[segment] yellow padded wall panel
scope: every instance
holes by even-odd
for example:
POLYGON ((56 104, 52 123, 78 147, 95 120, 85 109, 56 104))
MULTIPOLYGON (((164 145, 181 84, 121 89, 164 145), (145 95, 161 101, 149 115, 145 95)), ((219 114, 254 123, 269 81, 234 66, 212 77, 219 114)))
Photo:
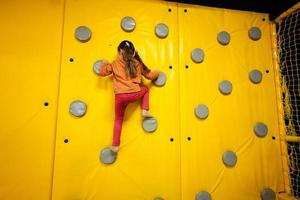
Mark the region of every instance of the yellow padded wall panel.
POLYGON ((0 12, 1 29, 0 46, 0 65, 1 69, 0 78, 0 90, 1 94, 0 105, 1 114, 0 119, 0 178, 0 199, 11 200, 42 200, 50 199, 51 194, 53 157, 54 149, 58 90, 62 28, 63 12, 63 0, 49 1, 50 0, 38 1, 21 1, 1 1, 0 12), (44 102, 48 102, 48 106, 44 106, 44 102))
POLYGON ((181 200, 180 177, 180 160, 178 84, 178 45, 177 12, 176 4, 162 1, 120 1, 112 6, 112 1, 67 1, 65 10, 64 33, 61 73, 60 97, 59 108, 53 195, 53 200, 82 199, 101 199, 105 200, 128 199, 153 199, 160 196, 166 199, 181 200), (150 110, 158 121, 158 129, 153 133, 145 133, 142 128, 140 107, 138 103, 130 105, 126 110, 121 139, 120 151, 116 162, 110 166, 100 163, 99 158, 100 150, 112 144, 112 134, 114 118, 114 102, 111 77, 99 77, 93 71, 93 64, 99 59, 106 59, 111 62, 117 55, 117 46, 124 38, 132 41, 146 65, 153 70, 157 69, 164 72, 167 76, 167 84, 163 87, 157 87, 145 80, 150 90, 150 110), (69 107, 71 102, 78 99, 84 101, 87 105, 87 114, 79 119, 69 114, 69 107), (91 40, 85 43, 78 42, 74 36, 75 29, 82 25, 89 27, 92 33, 91 40), (136 29, 131 33, 126 33, 120 28, 121 19, 126 16, 132 16, 136 22, 136 29), (166 23, 169 27, 169 36, 165 39, 160 39, 155 36, 154 29, 157 23, 166 23), (65 139, 70 141, 64 144, 65 139), (171 13, 167 10, 171 8, 171 13), (173 138, 173 143, 169 140, 173 138), (70 62, 71 57, 74 61, 70 62))
POLYGON ((182 199, 194 199, 197 192, 206 191, 210 193, 213 199, 256 200, 260 199, 260 192, 265 188, 270 188, 277 192, 283 191, 283 177, 280 150, 278 119, 276 111, 277 105, 275 91, 269 22, 267 14, 263 14, 180 4, 178 11, 179 15, 180 71, 180 101, 181 137, 182 199), (227 167, 223 164, 222 155, 227 149, 235 152, 237 156, 237 162, 234 168, 227 167), (209 116, 204 120, 197 119, 194 114, 194 108, 199 104, 206 104, 209 109, 209 116), (256 122, 264 122, 268 127, 268 135, 261 139, 254 134, 253 129, 256 122), (191 60, 191 51, 195 48, 202 48, 205 53, 204 61, 198 65, 191 60), (221 94, 218 89, 218 84, 223 80, 229 80, 233 86, 232 93, 228 95, 221 94), (260 84, 252 84, 248 78, 249 72, 255 68, 262 72, 263 78, 260 84), (230 43, 224 47, 217 42, 217 34, 221 31, 227 31, 231 37, 230 43), (262 38, 257 41, 249 40, 248 31, 253 26, 259 27, 262 32, 262 38), (191 137, 190 142, 186 137, 191 137), (188 70, 184 67, 188 65, 188 70))

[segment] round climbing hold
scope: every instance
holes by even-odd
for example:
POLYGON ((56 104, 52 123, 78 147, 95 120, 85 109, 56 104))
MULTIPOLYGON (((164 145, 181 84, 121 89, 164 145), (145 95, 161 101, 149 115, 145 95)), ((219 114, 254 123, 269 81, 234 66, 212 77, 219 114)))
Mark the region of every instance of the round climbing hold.
POLYGON ((89 41, 91 37, 92 34, 89 28, 85 26, 80 26, 76 28, 75 33, 75 38, 79 41, 84 43, 85 42, 89 41))
POLYGON ((226 166, 230 167, 234 167, 235 166, 237 161, 237 157, 235 153, 232 151, 226 151, 223 155, 222 160, 223 158, 223 162, 226 166))
POLYGON ((114 163, 117 157, 117 153, 113 151, 108 147, 105 148, 101 151, 100 156, 99 158, 102 163, 106 164, 110 164, 114 163))
POLYGON ((191 54, 191 56, 192 60, 196 63, 200 63, 203 62, 204 58, 204 51, 202 49, 198 48, 197 48, 193 50, 191 54))
POLYGON ((100 73, 100 68, 101 70, 100 65, 101 64, 103 63, 103 60, 97 60, 93 65, 93 71, 97 74, 99 75, 100 73))
POLYGON ((157 86, 164 86, 166 82, 166 74, 162 72, 159 72, 159 75, 157 79, 155 81, 154 79, 154 84, 157 86))
POLYGON ((232 91, 232 86, 231 82, 227 80, 224 80, 220 82, 219 85, 219 90, 222 94, 227 95, 231 93, 232 91))
POLYGON ((261 122, 259 122, 255 124, 254 129, 255 134, 259 137, 264 137, 266 136, 268 132, 268 128, 267 125, 261 122))
POLYGON ((248 34, 249 38, 253 40, 254 41, 256 41, 260 39, 262 34, 260 29, 257 27, 253 27, 249 29, 248 34))
POLYGON ((200 119, 206 119, 208 117, 209 111, 207 106, 202 104, 198 105, 195 109, 195 115, 200 119))
POLYGON ((257 84, 261 82, 262 80, 262 76, 263 76, 261 72, 259 70, 255 69, 256 70, 252 70, 249 74, 249 78, 252 83, 257 84))
POLYGON ((72 115, 77 117, 81 117, 85 115, 87 109, 87 105, 82 101, 78 100, 73 101, 70 105, 70 106, 69 110, 72 115))
POLYGON ((167 37, 169 32, 169 29, 167 25, 162 23, 160 23, 156 25, 155 30, 155 35, 156 33, 157 37, 162 38, 162 39, 167 37))
POLYGON ((157 128, 158 124, 157 125, 157 120, 155 118, 151 117, 148 117, 144 119, 142 123, 142 126, 145 131, 150 133, 154 132, 157 128))
POLYGON ((121 27, 124 31, 128 32, 132 32, 135 28, 136 24, 135 20, 131 17, 129 16, 124 17, 121 21, 121 27))
POLYGON ((220 32, 219 31, 217 38, 218 42, 222 45, 226 45, 229 44, 230 40, 230 34, 228 32, 224 31, 220 32))
POLYGON ((261 200, 275 200, 276 198, 276 194, 273 190, 269 188, 265 188, 265 189, 261 191, 261 200))
POLYGON ((205 191, 200 191, 202 192, 198 192, 196 195, 195 200, 211 200, 212 199, 210 194, 209 193, 205 191))
POLYGON ((160 197, 155 197, 154 200, 164 200, 164 198, 160 197))

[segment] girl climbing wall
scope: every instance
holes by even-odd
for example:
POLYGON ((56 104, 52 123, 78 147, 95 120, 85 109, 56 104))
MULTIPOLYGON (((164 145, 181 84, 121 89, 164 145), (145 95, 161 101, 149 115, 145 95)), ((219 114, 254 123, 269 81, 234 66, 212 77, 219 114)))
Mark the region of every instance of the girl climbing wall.
POLYGON ((115 95, 115 117, 113 133, 113 142, 110 148, 114 153, 118 152, 122 127, 123 120, 125 111, 128 104, 136 101, 141 99, 142 117, 153 117, 149 112, 149 91, 147 87, 142 82, 142 76, 150 80, 154 80, 158 78, 159 74, 159 71, 152 71, 145 65, 135 49, 133 43, 127 40, 124 40, 119 44, 118 49, 118 58, 111 63, 104 60, 102 64, 100 64, 100 75, 105 76, 113 74, 113 87, 115 95))

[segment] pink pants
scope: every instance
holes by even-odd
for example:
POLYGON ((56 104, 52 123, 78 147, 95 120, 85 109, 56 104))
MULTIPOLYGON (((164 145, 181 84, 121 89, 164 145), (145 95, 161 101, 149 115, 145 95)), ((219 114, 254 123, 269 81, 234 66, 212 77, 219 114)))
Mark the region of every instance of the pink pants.
POLYGON ((115 94, 115 119, 114 124, 113 141, 112 145, 114 146, 118 146, 120 145, 120 141, 122 126, 124 116, 127 105, 140 99, 141 99, 141 108, 147 110, 149 109, 149 91, 147 87, 147 86, 142 85, 144 86, 139 87, 142 89, 140 91, 131 93, 127 93, 115 94))

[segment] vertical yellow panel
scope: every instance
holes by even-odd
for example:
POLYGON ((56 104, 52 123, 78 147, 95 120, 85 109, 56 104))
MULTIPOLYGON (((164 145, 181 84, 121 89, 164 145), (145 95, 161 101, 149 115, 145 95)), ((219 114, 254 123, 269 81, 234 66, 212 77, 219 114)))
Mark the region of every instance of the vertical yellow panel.
POLYGON ((65 15, 59 108, 53 195, 53 200, 74 199, 101 199, 105 200, 126 199, 154 199, 155 196, 173 200, 180 199, 180 148, 179 143, 178 70, 178 45, 177 12, 176 4, 162 1, 118 1, 117 5, 109 1, 77 1, 71 0, 66 3, 65 15), (103 78, 96 75, 93 71, 93 64, 99 59, 107 58, 110 62, 117 57, 117 46, 124 39, 132 40, 143 60, 152 70, 158 69, 167 75, 167 84, 163 87, 156 87, 148 81, 144 81, 150 86, 150 111, 158 119, 158 130, 154 133, 145 133, 142 128, 140 107, 138 103, 130 105, 126 111, 121 138, 121 145, 117 160, 113 165, 105 165, 99 162, 100 150, 112 144, 112 134, 114 118, 114 102, 111 77, 103 78), (69 112, 70 103, 75 100, 83 100, 88 106, 86 115, 80 118, 73 117, 69 112), (74 39, 74 32, 77 27, 83 25, 89 27, 92 32, 92 39, 84 44, 74 39), (120 27, 121 19, 126 16, 132 16, 136 22, 136 29, 131 33, 124 32, 120 27), (169 36, 165 39, 160 39, 155 36, 154 29, 157 23, 166 23, 169 27, 169 36), (65 139, 70 141, 64 144, 65 139), (173 143, 169 140, 173 138, 173 143), (70 62, 71 57, 74 61, 70 62))
POLYGON ((52 176, 53 157, 54 149, 59 73, 63 11, 63 0, 56 0, 30 1, 1 1, 0 12, 1 31, 0 36, 0 65, 1 69, 0 78, 0 91, 1 95, 0 104, 1 115, 0 120, 0 199, 11 200, 23 199, 24 200, 42 200, 50 199, 51 194, 52 176), (43 104, 47 102, 48 106, 43 104))
POLYGON ((280 80, 281 79, 279 65, 279 57, 278 52, 277 45, 276 24, 271 24, 270 31, 271 31, 272 49, 274 69, 274 76, 277 95, 277 112, 278 116, 279 132, 281 138, 281 156, 283 168, 284 182, 284 187, 285 187, 284 191, 289 195, 291 194, 291 181, 288 157, 288 153, 285 128, 283 104, 282 91, 280 80))
POLYGON ((210 193, 213 199, 249 200, 260 199, 260 191, 266 188, 270 188, 277 192, 283 191, 283 178, 280 148, 275 86, 268 15, 255 13, 188 5, 181 4, 178 9, 179 21, 180 59, 179 63, 180 73, 180 109, 181 133, 182 199, 194 199, 197 192, 206 191, 210 193), (235 152, 237 156, 237 162, 234 168, 225 167, 222 160, 222 154, 228 150, 235 152), (209 117, 204 120, 197 119, 194 114, 194 108, 199 104, 206 104, 209 109, 209 117), (261 139, 254 134, 253 129, 256 122, 264 122, 268 127, 268 135, 261 139), (195 48, 202 48, 205 53, 204 61, 198 65, 191 60, 191 51, 195 48), (233 86, 231 95, 222 95, 217 88, 221 80, 229 80, 233 86), (262 72, 263 78, 260 84, 252 84, 248 78, 249 72, 255 68, 262 72), (248 38, 248 30, 253 26, 259 27, 262 32, 262 38, 257 41, 253 41, 248 38), (227 31, 231 37, 230 43, 226 46, 220 45, 217 40, 217 34, 221 31, 227 31), (185 68, 186 64, 190 68, 185 68), (192 140, 187 140, 188 136, 192 140))

